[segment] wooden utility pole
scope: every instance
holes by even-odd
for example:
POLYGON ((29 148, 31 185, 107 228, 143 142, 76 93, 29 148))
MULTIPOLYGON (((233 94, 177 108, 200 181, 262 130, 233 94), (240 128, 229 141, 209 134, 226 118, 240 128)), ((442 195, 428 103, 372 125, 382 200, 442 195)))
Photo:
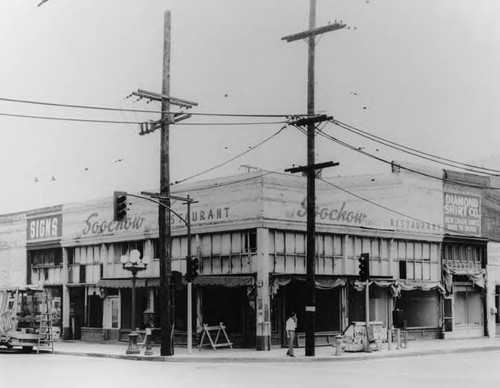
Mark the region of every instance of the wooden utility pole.
POLYGON ((190 114, 184 112, 170 113, 170 106, 174 105, 182 108, 189 109, 199 104, 194 102, 170 96, 170 70, 171 52, 170 48, 171 38, 171 16, 170 11, 166 11, 164 17, 163 73, 162 80, 162 94, 139 89, 131 94, 140 98, 161 102, 161 119, 157 121, 151 121, 140 123, 140 135, 145 135, 160 129, 160 193, 154 195, 159 201, 159 276, 160 280, 159 295, 159 307, 161 331, 161 348, 160 352, 162 356, 169 356, 174 354, 173 337, 173 320, 172 281, 171 258, 171 211, 170 199, 175 197, 170 195, 170 184, 169 125, 190 118, 190 114))
MULTIPOLYGON (((159 205, 159 242, 160 248, 159 252, 160 288, 159 292, 161 305, 159 310, 160 312, 161 336, 161 347, 160 354, 164 356, 174 355, 173 339, 172 311, 171 278, 171 233, 170 212, 165 209, 170 209, 170 176, 169 133, 169 123, 167 113, 170 109, 170 101, 166 99, 162 99, 161 107, 162 113, 161 117, 160 164, 160 193, 162 197, 160 201, 164 206, 159 205)), ((164 21, 163 73, 162 82, 162 95, 170 96, 170 61, 171 17, 170 11, 166 11, 164 21)))
MULTIPOLYGON (((316 297, 315 292, 315 231, 316 227, 315 222, 315 179, 316 175, 315 160, 315 122, 310 120, 307 124, 307 167, 306 171, 307 179, 307 238, 306 287, 307 291, 306 295, 307 305, 305 306, 306 320, 306 341, 305 356, 315 356, 315 301, 316 297)), ((314 115, 315 105, 315 75, 314 71, 315 61, 315 41, 316 35, 343 28, 345 25, 337 23, 318 28, 315 27, 316 21, 316 0, 310 0, 309 30, 282 38, 288 42, 306 38, 308 42, 308 76, 307 99, 307 113, 310 118, 314 115)))

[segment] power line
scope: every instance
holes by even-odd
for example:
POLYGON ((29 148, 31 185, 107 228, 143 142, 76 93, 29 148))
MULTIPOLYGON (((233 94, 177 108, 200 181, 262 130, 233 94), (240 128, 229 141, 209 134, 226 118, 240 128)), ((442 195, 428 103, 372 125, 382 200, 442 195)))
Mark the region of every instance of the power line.
POLYGON ((500 187, 477 185, 470 183, 453 181, 453 180, 446 179, 433 175, 395 163, 374 155, 343 141, 340 140, 326 133, 321 130, 316 131, 324 137, 336 143, 354 151, 384 163, 388 164, 392 166, 396 166, 401 169, 420 175, 447 183, 468 187, 480 189, 500 190, 500 187))
MULTIPOLYGON (((136 121, 130 121, 108 120, 86 119, 78 118, 60 117, 48 116, 26 115, 22 114, 0 113, 0 116, 34 119, 49 120, 62 121, 85 122, 99 123, 110 124, 136 124, 138 125, 144 122, 136 121)), ((277 121, 275 122, 235 122, 207 123, 175 123, 172 125, 179 125, 212 126, 235 126, 258 125, 263 125, 282 124, 286 121, 277 121)))
POLYGON ((373 141, 403 152, 410 154, 417 157, 452 167, 457 168, 477 173, 488 174, 498 176, 497 174, 491 174, 491 172, 500 173, 500 170, 492 169, 456 161, 451 159, 445 158, 432 154, 417 150, 417 149, 400 144, 365 131, 353 126, 334 119, 330 121, 332 123, 346 130, 373 141))
POLYGON ((24 115, 20 114, 0 113, 0 116, 14 117, 21 118, 37 119, 48 120, 62 121, 85 122, 101 123, 112 124, 140 124, 139 122, 127 121, 105 120, 84 119, 74 118, 54 117, 50 116, 46 116, 24 115))
POLYGON ((175 182, 175 184, 179 184, 204 174, 210 172, 227 164, 254 150, 273 138, 283 131, 288 125, 288 123, 286 123, 276 132, 259 143, 255 146, 239 154, 232 158, 213 167, 183 179, 175 182))
MULTIPOLYGON (((179 113, 178 112, 155 110, 128 109, 122 108, 103 107, 87 105, 68 104, 37 101, 0 97, 0 101, 29 104, 69 108, 84 109, 123 112, 149 113, 162 114, 162 113, 169 114, 179 113)), ((229 117, 251 117, 284 118, 297 116, 300 114, 254 114, 232 113, 216 113, 190 112, 191 115, 229 117)))

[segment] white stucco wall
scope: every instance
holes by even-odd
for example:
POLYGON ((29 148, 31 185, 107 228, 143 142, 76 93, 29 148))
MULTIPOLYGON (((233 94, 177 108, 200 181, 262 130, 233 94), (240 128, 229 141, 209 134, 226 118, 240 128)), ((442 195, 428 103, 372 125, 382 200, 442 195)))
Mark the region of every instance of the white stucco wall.
POLYGON ((26 284, 27 263, 26 244, 26 214, 17 213, 16 214, 4 215, 0 216, 0 288, 4 288, 26 284))

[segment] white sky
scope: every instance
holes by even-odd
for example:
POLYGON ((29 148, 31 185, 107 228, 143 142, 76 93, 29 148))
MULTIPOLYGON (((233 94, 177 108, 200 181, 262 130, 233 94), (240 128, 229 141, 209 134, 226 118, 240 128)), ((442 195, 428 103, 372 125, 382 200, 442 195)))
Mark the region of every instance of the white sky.
MULTIPOLYGON (((0 86, 0 98, 6 98, 133 109, 160 109, 156 105, 125 98, 139 88, 161 92, 164 11, 172 11, 171 95, 200 103, 195 112, 224 113, 305 113, 306 105, 307 45, 302 41, 285 43, 281 37, 308 29, 309 0, 84 0, 51 0, 37 8, 38 0, 1 0, 0 5, 0 86)), ((385 138, 431 153, 465 162, 496 154, 500 138, 497 128, 500 96, 500 1, 494 0, 317 0, 317 26, 340 20, 354 28, 323 34, 317 45, 316 74, 316 110, 385 138)), ((137 125, 100 124, 26 119, 0 116, 0 180, 2 187, 0 214, 109 195, 115 190, 156 190, 159 185, 159 133, 139 137, 137 125)), ((180 180, 223 162, 254 146, 279 129, 279 124, 251 126, 171 126, 171 181, 180 180)), ((238 166, 246 164, 277 171, 305 163, 306 137, 290 127, 269 142, 233 162, 197 179, 228 175, 244 171, 238 166)), ((341 163, 326 175, 345 175, 389 171, 388 166, 356 154, 318 136, 316 162, 333 160, 341 163)), ((12 103, 0 101, 0 113, 130 121, 158 119, 159 115, 91 111, 12 103)), ((386 159, 417 161, 328 124, 324 131, 386 159)), ((184 122, 247 122, 251 119, 199 117, 184 122)))

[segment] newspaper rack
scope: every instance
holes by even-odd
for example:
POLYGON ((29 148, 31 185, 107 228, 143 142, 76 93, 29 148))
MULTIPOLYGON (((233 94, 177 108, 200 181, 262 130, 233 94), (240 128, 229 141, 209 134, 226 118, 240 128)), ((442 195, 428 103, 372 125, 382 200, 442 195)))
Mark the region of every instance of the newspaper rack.
POLYGON ((207 324, 203 324, 203 333, 199 345, 199 351, 204 346, 211 346, 214 350, 220 347, 228 347, 232 348, 232 343, 230 341, 226 332, 224 324, 222 322, 218 325, 214 326, 208 326, 207 324), (216 333, 214 340, 209 332, 216 333), (206 339, 207 337, 210 343, 204 344, 205 337, 206 339), (219 339, 224 340, 225 337, 225 342, 219 342, 219 339), (222 333, 224 338, 222 338, 221 333, 222 333))

